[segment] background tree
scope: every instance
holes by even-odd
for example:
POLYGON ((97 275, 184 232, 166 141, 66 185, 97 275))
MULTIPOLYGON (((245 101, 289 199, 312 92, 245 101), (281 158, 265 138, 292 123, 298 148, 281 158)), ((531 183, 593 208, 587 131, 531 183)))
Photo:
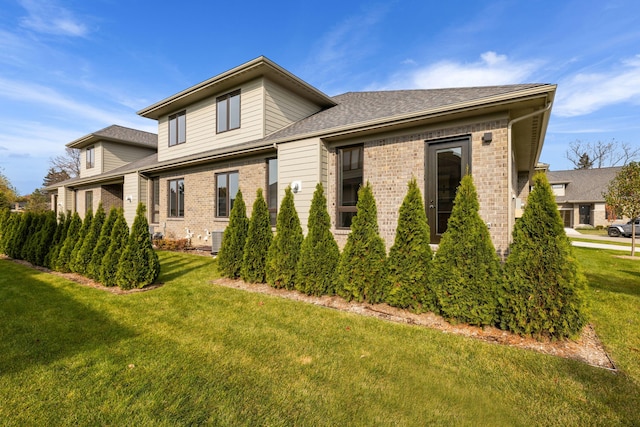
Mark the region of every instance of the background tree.
POLYGON ((388 287, 385 244, 378 232, 377 211, 372 189, 368 181, 365 186, 361 187, 358 192, 357 213, 352 221, 351 230, 340 258, 338 269, 338 294, 348 300, 367 301, 373 303, 383 302, 387 295, 388 287))
POLYGON ((254 283, 264 283, 266 280, 266 255, 273 239, 268 208, 261 187, 257 191, 256 199, 253 205, 251 218, 249 224, 248 233, 243 255, 243 264, 241 272, 242 279, 247 282, 254 283))
POLYGON ((6 208, 10 209, 18 195, 16 189, 2 171, 0 168, 0 209, 6 208))
POLYGON ((64 181, 71 178, 68 172, 60 169, 56 167, 50 167, 48 171, 43 180, 43 187, 47 187, 54 184, 64 181))
POLYGON ((278 288, 294 289, 296 268, 300 257, 300 248, 304 237, 299 218, 294 205, 294 197, 290 187, 288 185, 277 216, 276 233, 268 250, 266 268, 266 277, 268 285, 278 288))
POLYGON ((96 211, 96 213, 82 242, 82 244, 75 256, 73 265, 75 268, 75 272, 86 276, 90 264, 92 259, 93 253, 96 247, 98 239, 100 235, 102 227, 105 221, 105 213, 101 202, 100 202, 96 211))
POLYGON ((574 164, 575 169, 584 169, 623 166, 640 158, 640 147, 634 147, 627 143, 613 140, 606 142, 601 141, 593 142, 585 142, 578 140, 571 142, 565 154, 567 159, 574 164))
POLYGON ((40 189, 35 189, 28 199, 25 208, 26 211, 37 212, 44 212, 49 210, 49 198, 48 194, 40 189))
POLYGON ((160 274, 160 263, 157 254, 153 249, 149 232, 149 227, 145 213, 147 209, 143 203, 139 203, 137 207, 136 214, 128 240, 120 258, 116 276, 116 282, 121 289, 141 288, 154 282, 160 274))
POLYGON ((537 173, 533 179, 533 189, 529 195, 522 217, 516 222, 513 233, 513 240, 505 266, 505 278, 500 299, 500 318, 501 327, 522 335, 547 336, 553 338, 562 338, 577 335, 587 322, 586 296, 586 280, 581 272, 570 241, 565 233, 563 223, 551 188, 544 173, 537 173))
POLYGON ((100 280, 100 271, 102 263, 102 260, 110 245, 110 239, 113 226, 118 216, 118 208, 112 207, 107 217, 102 226, 98 239, 91 255, 91 260, 86 270, 86 276, 95 280, 100 280))
POLYGON ((501 277, 500 261, 494 247, 487 227, 479 214, 479 204, 477 194, 471 174, 466 174, 457 189, 451 214, 434 259, 432 278, 436 291, 440 312, 445 318, 475 325, 492 325, 496 323, 498 294, 501 277))
POLYGON ((327 211, 327 202, 322 184, 318 182, 314 193, 309 213, 308 224, 308 232, 301 246, 300 257, 297 267, 296 278, 296 289, 306 294, 319 296, 324 294, 333 295, 336 290, 336 269, 340 256, 339 248, 331 231, 330 217, 327 211))
POLYGON ((69 178, 74 178, 80 176, 80 150, 78 149, 66 147, 64 155, 59 155, 55 157, 50 159, 50 169, 56 170, 67 174, 69 178))
POLYGON ((224 232, 219 252, 217 256, 218 268, 223 276, 234 279, 240 277, 243 260, 244 249, 247 237, 249 222, 246 213, 246 206, 240 189, 239 188, 230 213, 229 223, 224 232))
POLYGON ((107 250, 101 262, 100 275, 100 282, 105 286, 117 286, 116 277, 119 261, 123 251, 127 243, 129 235, 129 229, 123 213, 122 207, 117 210, 117 216, 111 231, 109 248, 107 250))
MULTIPOLYGON (((613 180, 609 184, 607 190, 604 194, 606 204, 614 209, 623 215, 633 219, 640 217, 640 162, 632 162, 622 168, 613 180)), ((632 221, 632 239, 631 256, 635 255, 636 234, 635 221, 632 221)))
POLYGON ((399 210, 399 216, 394 243, 389 252, 388 266, 390 287, 389 294, 386 300, 390 305, 402 308, 420 309, 424 302, 426 310, 435 311, 435 295, 430 289, 428 285, 432 261, 432 253, 430 245, 430 230, 420 190, 414 177, 408 184, 408 191, 399 210))

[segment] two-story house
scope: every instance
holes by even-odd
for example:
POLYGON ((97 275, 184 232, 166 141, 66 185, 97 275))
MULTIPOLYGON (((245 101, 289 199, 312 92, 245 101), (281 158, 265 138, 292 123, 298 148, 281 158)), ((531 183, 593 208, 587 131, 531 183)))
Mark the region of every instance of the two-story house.
MULTIPOLYGON (((434 244, 438 242, 446 227, 456 189, 464 173, 472 173, 478 191, 481 217, 487 222, 496 249, 503 254, 508 246, 512 227, 529 188, 528 184, 540 154, 556 89, 554 84, 527 84, 447 89, 352 92, 330 97, 268 59, 259 57, 142 109, 137 114, 158 121, 157 154, 144 155, 125 166, 58 184, 58 199, 66 197, 63 208, 84 211, 83 191, 119 184, 123 206, 130 221, 138 201, 147 202, 150 225, 168 238, 180 238, 190 233, 195 244, 203 244, 210 232, 224 231, 238 188, 242 191, 249 213, 258 187, 263 189, 274 221, 285 188, 290 185, 294 191, 296 207, 305 231, 312 196, 318 181, 325 186, 333 232, 342 247, 356 211, 357 189, 368 180, 372 185, 377 202, 380 233, 389 247, 393 242, 400 204, 405 196, 408 181, 414 176, 421 185, 434 244)), ((87 148, 107 142, 87 136, 68 145, 83 149, 83 157, 89 156, 87 148)), ((98 198, 91 199, 95 209, 98 198)))

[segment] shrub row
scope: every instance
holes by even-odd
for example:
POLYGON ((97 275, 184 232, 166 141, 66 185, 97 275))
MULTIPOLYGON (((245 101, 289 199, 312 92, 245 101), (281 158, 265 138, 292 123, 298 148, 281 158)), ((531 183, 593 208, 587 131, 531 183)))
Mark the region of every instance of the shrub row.
POLYGON ((83 275, 109 286, 117 285, 124 289, 139 288, 151 283, 158 277, 160 269, 158 258, 151 245, 144 205, 139 203, 131 233, 124 218, 122 209, 112 208, 107 218, 100 203, 95 215, 89 210, 82 221, 77 213, 60 214, 57 220, 54 212, 38 213, 11 213, 7 210, 0 212, 0 252, 12 258, 25 260, 35 265, 45 267, 62 272, 71 272, 83 275))
POLYGON ((278 288, 295 289, 309 295, 338 295, 348 300, 387 304, 417 312, 432 311, 451 321, 483 326, 496 326, 519 334, 557 338, 576 336, 587 322, 585 281, 566 235, 549 185, 544 174, 537 174, 522 218, 517 221, 513 233, 513 240, 506 262, 502 264, 491 241, 488 228, 479 215, 478 198, 471 175, 464 176, 458 189, 447 229, 434 256, 429 244, 430 233, 422 197, 415 179, 409 182, 406 196, 400 208, 395 240, 387 257, 384 242, 378 233, 376 204, 370 184, 363 185, 358 192, 357 214, 353 219, 349 236, 341 254, 331 231, 326 199, 321 183, 316 186, 309 215, 307 236, 303 237, 291 190, 287 188, 278 214, 275 238, 272 233, 266 203, 259 189, 250 220, 240 191, 233 207, 218 258, 218 266, 223 276, 268 284, 278 288))

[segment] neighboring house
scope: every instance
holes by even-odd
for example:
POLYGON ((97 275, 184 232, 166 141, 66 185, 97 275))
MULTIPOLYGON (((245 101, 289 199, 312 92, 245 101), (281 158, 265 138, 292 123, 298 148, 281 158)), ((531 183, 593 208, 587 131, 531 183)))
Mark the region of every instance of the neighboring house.
MULTIPOLYGON (((340 245, 344 245, 356 209, 357 189, 367 181, 371 182, 378 207, 378 226, 389 248, 393 242, 400 207, 410 179, 416 177, 424 194, 433 243, 437 243, 446 227, 456 189, 463 175, 472 172, 480 200, 480 214, 489 226, 494 245, 502 255, 507 250, 514 221, 529 190, 529 181, 540 154, 556 89, 554 84, 530 84, 444 89, 352 92, 330 97, 268 59, 261 56, 138 111, 139 115, 158 121, 157 154, 142 156, 121 167, 88 174, 84 168, 79 179, 59 183, 58 199, 66 197, 65 210, 73 207, 84 213, 83 192, 112 188, 111 194, 120 196, 122 203, 130 222, 138 200, 147 203, 151 227, 170 238, 192 237, 195 245, 207 243, 208 233, 224 231, 237 190, 241 187, 249 215, 258 187, 264 190, 274 225, 278 206, 288 185, 294 190, 296 206, 304 231, 316 182, 324 184, 334 233, 340 245)), ((68 144, 86 151, 91 145, 110 153, 114 149, 96 133, 68 144)), ((128 147, 138 141, 129 134, 112 143, 128 147)), ((98 198, 91 199, 95 208, 98 198)))
POLYGON ((622 167, 610 167, 608 168, 584 169, 557 171, 547 171, 547 176, 556 197, 556 201, 565 226, 571 228, 586 225, 607 227, 615 218, 610 218, 606 206, 603 195, 607 190, 609 184, 615 177, 622 167))

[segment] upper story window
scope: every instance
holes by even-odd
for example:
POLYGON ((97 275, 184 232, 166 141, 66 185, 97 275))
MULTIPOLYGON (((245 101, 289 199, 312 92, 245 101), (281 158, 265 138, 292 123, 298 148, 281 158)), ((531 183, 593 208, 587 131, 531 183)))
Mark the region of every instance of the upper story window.
POLYGON ((229 172, 216 174, 216 217, 228 218, 229 216, 238 192, 239 184, 239 173, 237 172, 229 172))
POLYGON ((276 225, 277 216, 278 192, 278 162, 277 158, 272 158, 267 160, 267 201, 271 224, 272 226, 276 225))
POLYGON ((184 179, 177 179, 168 181, 169 187, 169 199, 168 208, 169 206, 168 216, 174 218, 184 218, 184 179))
POLYGON ((92 146, 86 149, 86 168, 89 169, 94 167, 95 165, 95 148, 96 147, 92 146))
POLYGON ((234 129, 240 128, 240 89, 217 98, 217 133, 219 133, 234 129))
POLYGON ((353 219, 357 212, 358 191, 363 182, 363 155, 364 147, 361 145, 338 149, 338 185, 337 228, 349 228, 353 219))
POLYGON ((179 144, 186 143, 186 111, 183 111, 170 116, 169 117, 168 129, 169 137, 169 146, 173 146, 179 144))

